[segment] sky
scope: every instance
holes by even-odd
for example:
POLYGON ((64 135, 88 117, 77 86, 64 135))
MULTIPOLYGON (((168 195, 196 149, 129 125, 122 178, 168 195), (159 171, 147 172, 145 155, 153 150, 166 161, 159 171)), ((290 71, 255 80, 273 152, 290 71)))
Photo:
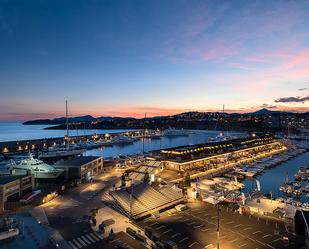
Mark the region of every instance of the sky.
POLYGON ((69 103, 70 115, 117 116, 127 116, 142 117, 146 111, 148 116, 166 115, 189 111, 214 111, 221 110, 224 103, 226 112, 246 112, 266 108, 274 110, 309 111, 309 1, 249 1, 245 1, 145 0, 102 0, 98 1, 60 0, 0 0, 0 120, 23 120, 63 116, 65 112, 65 98, 69 103))

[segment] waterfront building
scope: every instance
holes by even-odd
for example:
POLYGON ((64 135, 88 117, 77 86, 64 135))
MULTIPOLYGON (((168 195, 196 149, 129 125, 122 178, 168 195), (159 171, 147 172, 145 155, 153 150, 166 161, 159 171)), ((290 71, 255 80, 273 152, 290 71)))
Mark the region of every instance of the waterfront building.
POLYGON ((3 211, 7 202, 16 202, 20 200, 20 198, 26 194, 31 192, 34 187, 34 180, 33 175, 28 174, 30 175, 6 175, 0 176, 0 211, 3 211))
POLYGON ((243 138, 211 143, 183 146, 176 147, 152 152, 152 158, 158 161, 161 161, 161 167, 168 169, 183 171, 190 170, 203 167, 206 170, 215 168, 220 166, 224 166, 225 163, 233 161, 236 163, 244 156, 256 155, 265 151, 284 149, 285 147, 282 142, 269 135, 255 136, 253 137, 243 138))
POLYGON ((64 176, 66 179, 73 180, 79 180, 82 182, 86 182, 90 180, 95 176, 107 170, 108 169, 104 169, 103 162, 103 157, 97 156, 81 156, 70 160, 62 161, 59 162, 54 165, 55 168, 62 169, 64 170, 64 176))

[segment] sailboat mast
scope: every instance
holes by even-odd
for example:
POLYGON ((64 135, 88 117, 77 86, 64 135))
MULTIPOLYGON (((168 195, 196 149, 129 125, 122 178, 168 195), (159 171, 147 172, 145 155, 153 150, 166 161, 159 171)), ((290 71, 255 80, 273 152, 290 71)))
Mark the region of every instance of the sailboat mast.
POLYGON ((224 119, 225 121, 224 116, 224 110, 225 112, 224 108, 225 110, 225 106, 223 103, 222 116, 222 122, 223 120, 222 129, 222 134, 224 137, 224 124, 225 126, 224 119))
POLYGON ((68 105, 67 100, 65 101, 66 105, 66 132, 67 140, 69 137, 69 131, 68 116, 68 105))
POLYGON ((142 145, 143 155, 145 151, 144 148, 145 150, 144 143, 145 137, 146 133, 145 135, 146 131, 145 133, 146 129, 146 123, 145 125, 146 119, 146 111, 145 113, 144 122, 143 137, 142 141, 142 145))

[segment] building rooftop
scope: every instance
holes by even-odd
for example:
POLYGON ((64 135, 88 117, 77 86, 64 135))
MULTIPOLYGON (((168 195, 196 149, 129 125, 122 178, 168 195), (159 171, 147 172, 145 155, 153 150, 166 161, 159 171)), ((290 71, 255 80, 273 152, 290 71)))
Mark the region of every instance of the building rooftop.
POLYGON ((21 178, 25 177, 25 175, 4 175, 0 176, 0 185, 3 185, 14 181, 21 178))
POLYGON ((81 166, 89 163, 100 158, 104 159, 100 156, 81 156, 73 159, 68 160, 59 162, 54 165, 55 166, 74 166, 79 167, 81 166))
POLYGON ((151 156, 159 160, 169 160, 177 162, 182 162, 189 161, 210 156, 226 153, 238 150, 257 146, 258 145, 267 144, 272 142, 276 139, 269 135, 260 136, 241 138, 233 139, 220 142, 212 142, 200 144, 180 146, 166 149, 158 150, 151 151, 151 156))

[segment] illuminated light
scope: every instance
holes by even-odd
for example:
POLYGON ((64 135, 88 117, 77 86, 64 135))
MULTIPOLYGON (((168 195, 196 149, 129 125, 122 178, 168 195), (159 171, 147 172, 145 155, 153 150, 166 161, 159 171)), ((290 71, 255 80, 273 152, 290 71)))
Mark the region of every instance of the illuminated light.
POLYGON ((8 151, 8 148, 6 146, 3 151, 5 153, 9 152, 8 151))
POLYGON ((23 149, 22 148, 20 145, 18 148, 19 151, 23 149))
POLYGON ((155 176, 156 175, 152 174, 150 176, 150 181, 153 182, 155 181, 155 176))

